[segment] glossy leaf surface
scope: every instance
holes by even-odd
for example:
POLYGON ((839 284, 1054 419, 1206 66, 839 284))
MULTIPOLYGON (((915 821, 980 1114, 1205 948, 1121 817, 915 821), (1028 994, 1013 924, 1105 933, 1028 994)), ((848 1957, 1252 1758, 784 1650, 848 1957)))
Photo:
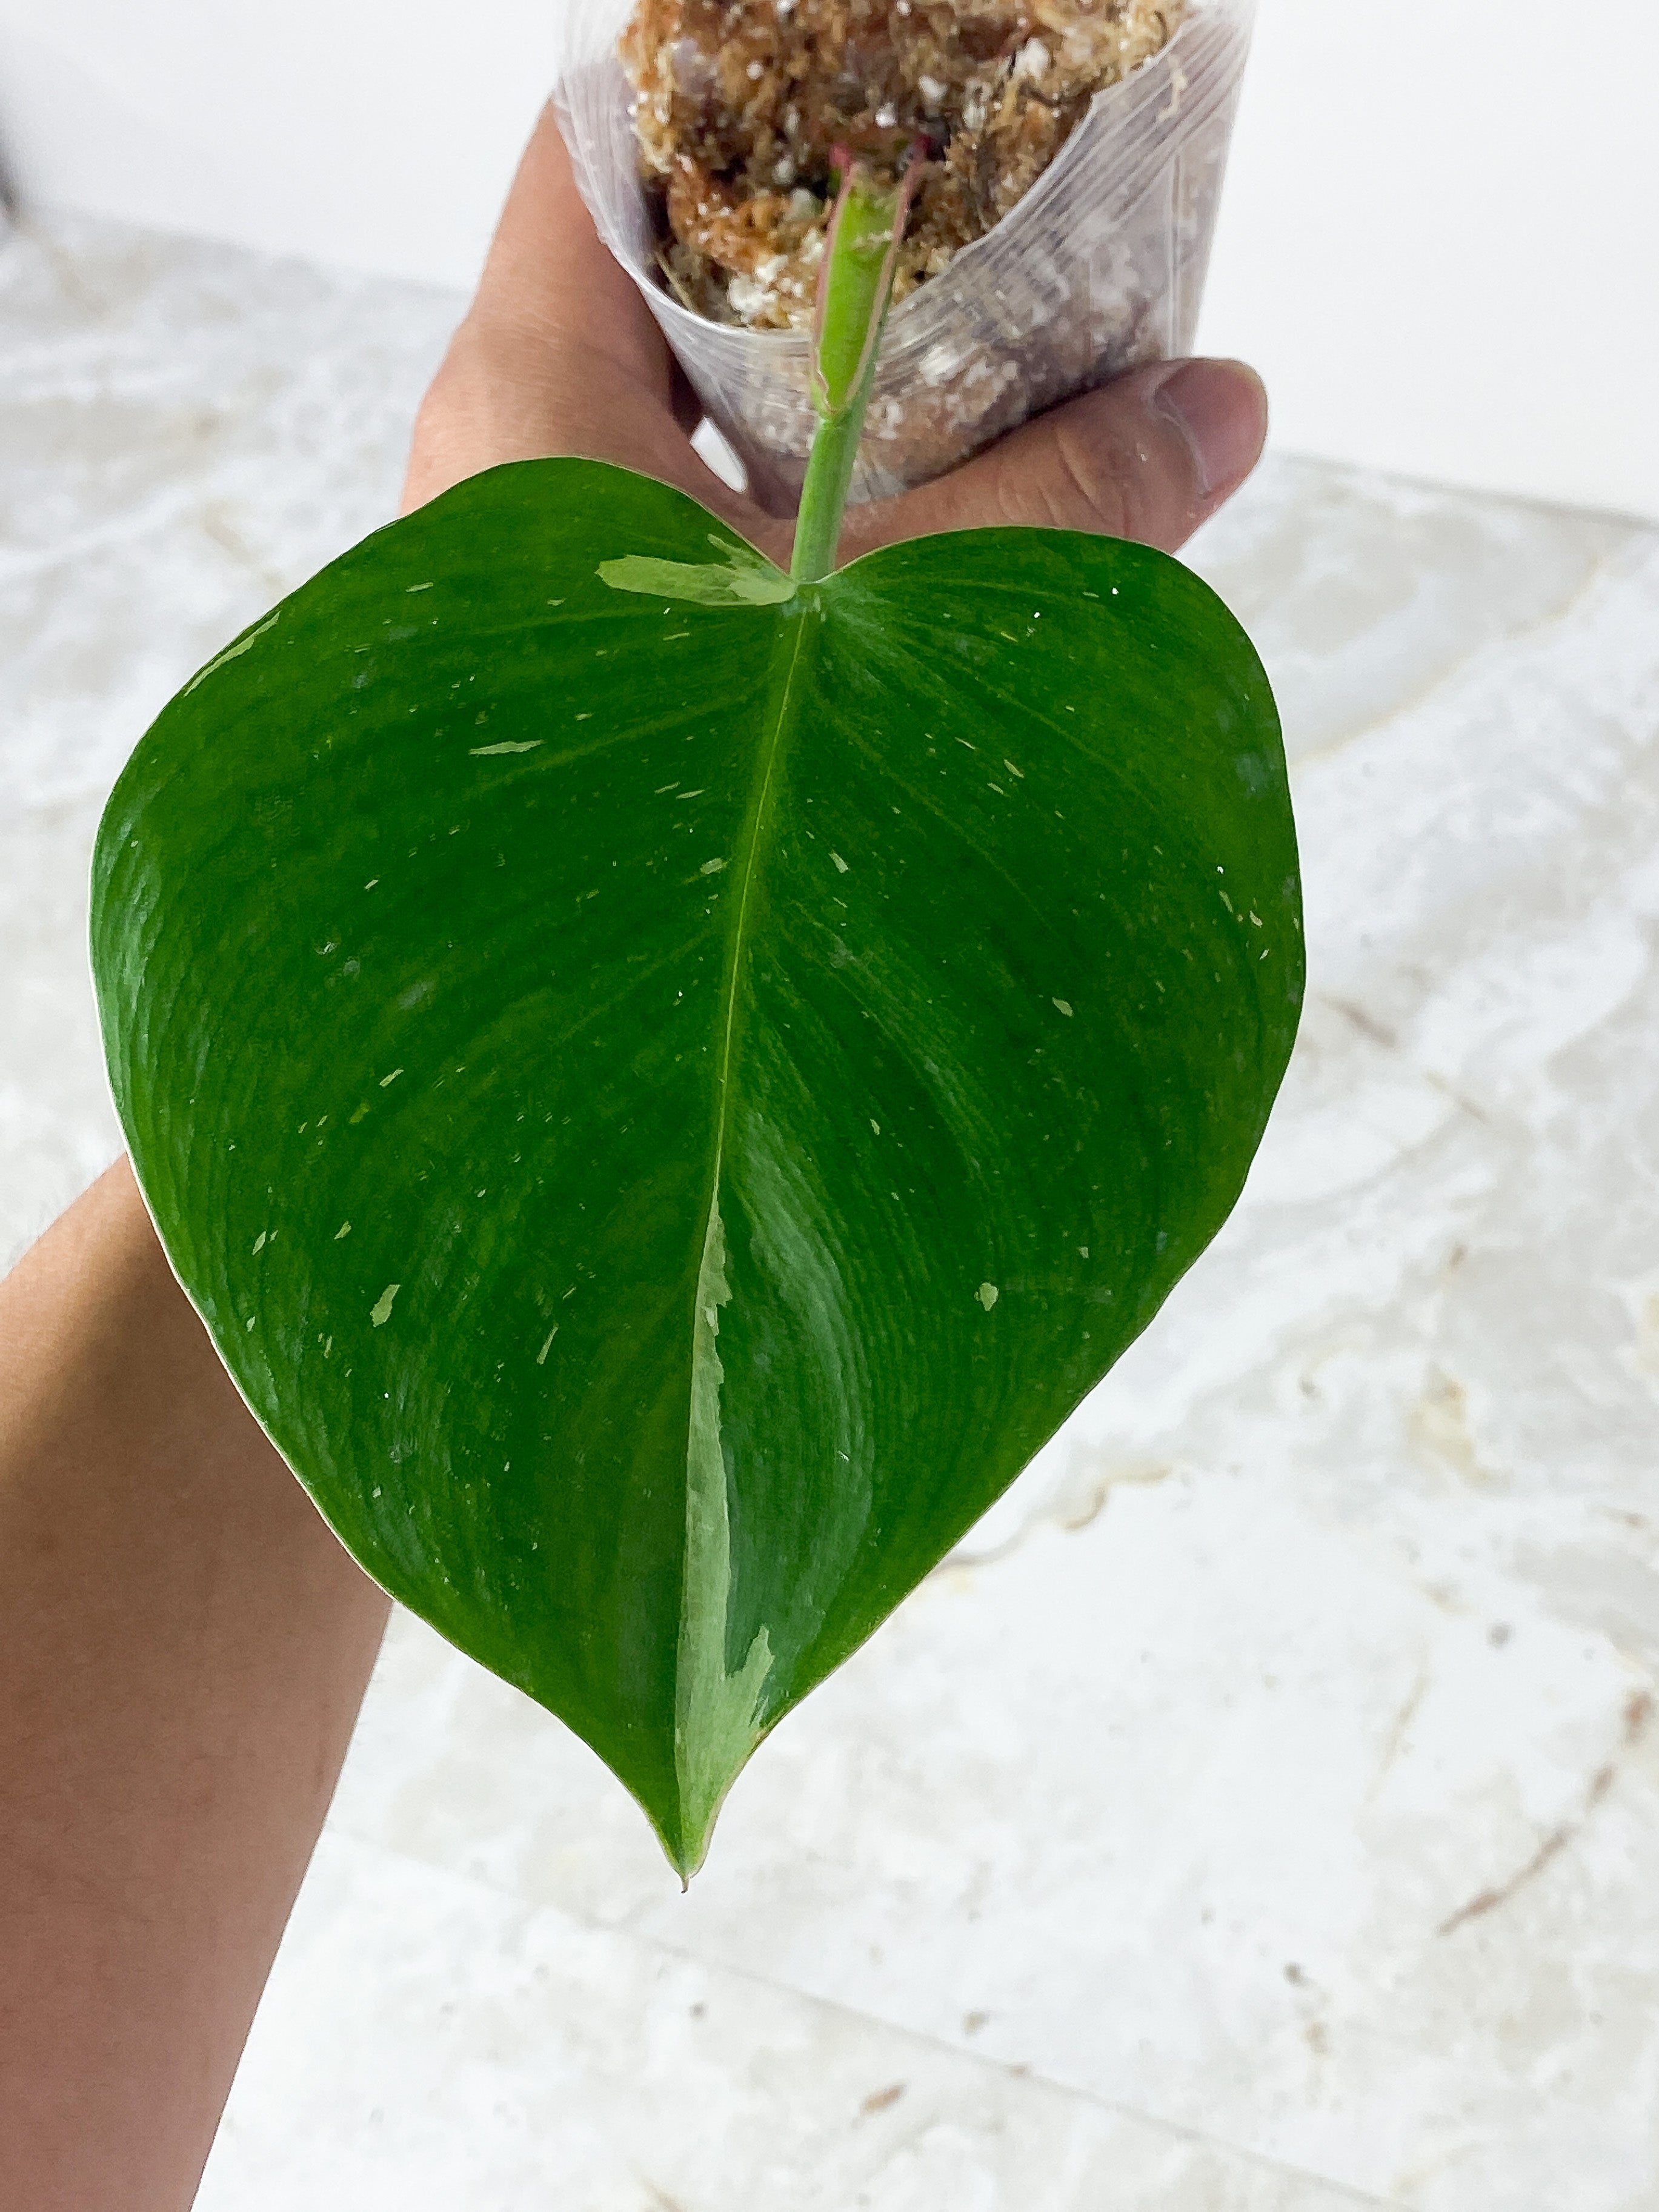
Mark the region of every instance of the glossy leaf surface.
POLYGON ((141 744, 110 802, 95 859, 94 957, 113 1086, 141 1182, 173 1261, 248 1401, 349 1549, 387 1590, 574 1727, 639 1796, 680 1868, 698 1863, 723 1792, 769 1726, 860 1643, 1005 1487, 1151 1318, 1236 1200, 1291 1049, 1302 982, 1297 860, 1276 718, 1255 655, 1221 604, 1179 563, 1139 547, 1060 532, 981 531, 889 548, 797 594, 686 496, 601 465, 566 459, 496 469, 367 541, 296 593, 187 686, 141 744))

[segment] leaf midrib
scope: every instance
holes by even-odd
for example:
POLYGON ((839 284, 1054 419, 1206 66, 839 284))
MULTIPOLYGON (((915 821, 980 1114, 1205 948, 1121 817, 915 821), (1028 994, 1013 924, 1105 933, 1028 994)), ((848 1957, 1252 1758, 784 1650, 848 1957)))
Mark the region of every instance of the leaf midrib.
POLYGON ((723 1373, 718 1353, 718 1310, 731 1299, 720 1197, 736 1036, 737 997, 748 938, 750 898, 762 857, 776 777, 817 610, 799 605, 775 653, 759 763, 743 832, 734 910, 728 928, 713 1149, 693 1309, 687 1413, 686 1514, 679 1633, 676 1646, 675 1735, 680 1832, 670 1852, 686 1879, 701 1862, 721 1801, 764 1731, 760 1706, 774 1658, 763 1625, 735 1674, 726 1671, 731 1578, 729 1509, 718 1404, 723 1373))
POLYGON ((729 928, 727 957, 721 988, 726 1006, 718 1073, 719 1097, 714 1147, 715 1174, 709 1203, 717 1198, 719 1165, 724 1149, 737 1000, 737 984, 742 960, 750 895, 755 879, 775 776, 790 716, 792 698, 817 609, 804 607, 785 619, 794 623, 795 635, 786 662, 768 700, 772 725, 763 738, 764 750, 746 822, 736 912, 729 928))

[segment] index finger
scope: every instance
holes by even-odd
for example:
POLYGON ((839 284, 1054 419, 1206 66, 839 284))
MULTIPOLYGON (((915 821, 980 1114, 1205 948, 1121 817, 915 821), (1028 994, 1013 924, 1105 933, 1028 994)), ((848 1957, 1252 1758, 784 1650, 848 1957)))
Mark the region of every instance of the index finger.
POLYGON ((550 104, 544 109, 516 173, 488 255, 469 319, 490 330, 520 337, 611 368, 632 383, 657 387, 665 403, 672 396, 672 365, 668 349, 634 281, 601 240, 576 183, 571 161, 550 104))

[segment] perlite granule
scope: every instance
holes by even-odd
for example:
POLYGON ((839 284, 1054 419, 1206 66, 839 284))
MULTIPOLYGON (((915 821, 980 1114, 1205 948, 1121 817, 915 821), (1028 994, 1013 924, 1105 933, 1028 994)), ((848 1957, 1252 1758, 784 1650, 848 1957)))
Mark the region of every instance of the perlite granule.
POLYGON ((635 92, 635 125, 659 230, 659 265, 683 303, 713 320, 757 329, 803 329, 810 324, 832 204, 831 152, 842 146, 891 185, 918 148, 925 155, 893 294, 902 300, 1006 215, 1052 161, 1097 91, 1122 79, 1166 46, 1188 0, 640 0, 620 49, 635 92))

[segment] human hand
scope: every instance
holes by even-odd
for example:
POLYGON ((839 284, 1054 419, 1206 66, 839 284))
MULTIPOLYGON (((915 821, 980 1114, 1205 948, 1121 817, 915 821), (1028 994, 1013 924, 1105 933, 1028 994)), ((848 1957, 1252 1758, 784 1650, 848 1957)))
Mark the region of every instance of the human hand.
MULTIPOLYGON (((684 489, 786 567, 793 526, 724 485, 691 447, 700 410, 635 285, 597 237, 550 110, 544 112, 519 169, 478 290, 419 413, 404 495, 407 510, 487 467, 516 459, 568 454, 612 461, 684 489)), ((1120 535, 1173 551, 1244 481, 1260 456, 1267 425, 1266 392, 1254 372, 1237 362, 1198 361, 1148 365, 1049 411, 933 483, 848 512, 842 557, 922 533, 996 525, 1036 525, 1120 535)))

